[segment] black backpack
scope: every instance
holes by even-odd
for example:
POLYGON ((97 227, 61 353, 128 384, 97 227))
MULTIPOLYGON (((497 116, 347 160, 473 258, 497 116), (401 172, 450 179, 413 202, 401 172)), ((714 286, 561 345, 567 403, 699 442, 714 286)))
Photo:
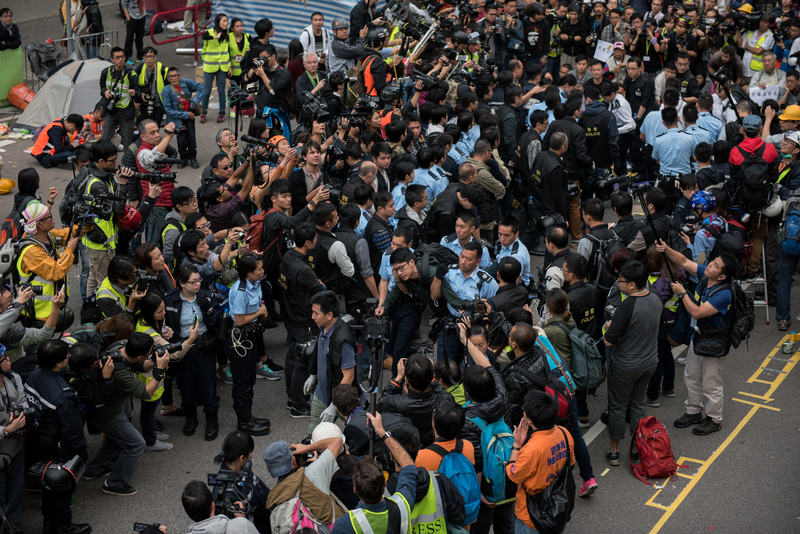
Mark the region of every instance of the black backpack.
POLYGON ((622 243, 618 235, 612 232, 608 238, 601 239, 591 234, 585 235, 594 245, 594 249, 589 262, 589 281, 595 285, 606 296, 616 280, 615 273, 611 266, 611 260, 615 252, 623 247, 622 243))
MULTIPOLYGON (((430 268, 442 265, 450 265, 457 264, 459 260, 458 256, 455 252, 441 244, 435 243, 421 244, 415 249, 415 262, 419 269, 421 280, 425 287, 430 287, 431 280, 430 277, 430 268)), ((443 296, 436 304, 436 308, 431 310, 433 313, 439 315, 447 312, 446 302, 443 296)))
POLYGON ((727 231, 721 230, 715 226, 711 225, 706 225, 702 228, 709 232, 716 240, 706 262, 707 263, 718 257, 723 253, 729 254, 739 261, 739 269, 732 275, 736 277, 740 275, 745 263, 749 258, 749 252, 752 252, 753 244, 748 232, 743 226, 739 225, 729 224, 727 231))
POLYGON ((74 224, 75 206, 80 200, 85 191, 86 185, 92 177, 91 173, 86 169, 73 179, 68 185, 65 191, 64 196, 59 206, 59 213, 62 224, 67 225, 74 224))
POLYGON ((765 142, 754 153, 750 153, 737 146, 736 148, 743 157, 740 180, 738 184, 738 199, 745 210, 749 212, 760 211, 767 207, 770 197, 771 190, 770 186, 769 165, 763 157, 766 146, 765 142))
MULTIPOLYGON (((720 284, 712 290, 708 295, 708 300, 713 295, 718 292, 725 289, 730 289, 732 294, 732 300, 730 308, 730 313, 728 321, 723 319, 723 324, 730 337, 730 341, 732 348, 738 348, 743 341, 747 341, 755 325, 754 304, 753 298, 745 292, 738 281, 731 279, 729 282, 720 284)), ((704 277, 701 281, 698 291, 700 295, 707 284, 707 278, 704 277)))

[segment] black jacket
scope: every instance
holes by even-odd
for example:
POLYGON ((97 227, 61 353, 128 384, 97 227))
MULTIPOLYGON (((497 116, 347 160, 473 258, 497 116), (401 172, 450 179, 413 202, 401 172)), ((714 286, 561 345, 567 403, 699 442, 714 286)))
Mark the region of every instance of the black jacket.
MULTIPOLYGON (((311 191, 307 189, 305 178, 305 173, 304 169, 297 169, 291 173, 287 180, 292 196, 292 213, 299 213, 302 209, 308 205, 306 197, 311 191)), ((319 178, 315 183, 311 190, 312 190, 322 184, 322 174, 321 172, 319 178)))
POLYGON ((512 310, 519 307, 523 307, 528 301, 528 292, 526 288, 521 286, 511 284, 500 286, 496 294, 488 300, 494 312, 502 312, 505 316, 512 310))
POLYGON ((562 119, 553 121, 549 126, 542 144, 542 151, 549 149, 549 140, 553 133, 560 132, 565 133, 569 140, 567 150, 562 158, 564 171, 569 179, 580 179, 586 176, 586 171, 592 168, 593 161, 587 153, 587 146, 585 133, 583 129, 573 118, 566 117, 562 119))
POLYGON ((546 355, 538 345, 534 345, 531 350, 510 362, 501 372, 508 398, 508 410, 505 416, 506 423, 512 428, 520 423, 523 413, 524 398, 528 391, 532 389, 533 385, 521 372, 515 371, 515 367, 522 367, 535 375, 545 377, 549 370, 546 361, 546 355))
POLYGON ((471 419, 480 418, 487 423, 493 423, 503 418, 508 410, 509 406, 509 396, 503 379, 499 371, 490 365, 487 369, 494 379, 495 393, 491 400, 479 403, 473 402, 466 406, 466 419, 465 424, 459 436, 463 439, 470 441, 474 448, 475 470, 480 473, 483 467, 482 462, 481 433, 480 429, 471 419))
POLYGON ((410 217, 409 212, 411 210, 410 206, 406 205, 395 213, 395 217, 397 221, 396 228, 407 227, 411 228, 413 235, 413 247, 417 247, 421 243, 428 243, 429 241, 427 237, 426 231, 424 226, 418 223, 410 217))
POLYGON ((0 51, 19 48, 21 44, 21 38, 19 30, 16 24, 11 24, 10 28, 6 28, 4 24, 0 23, 0 51))
MULTIPOLYGON (((354 456, 367 456, 369 452, 369 439, 370 429, 366 415, 366 410, 361 409, 357 412, 352 414, 345 425, 343 432, 349 453, 354 456)), ((389 412, 382 414, 384 429, 392 433, 397 429, 402 428, 415 435, 419 440, 419 433, 410 418, 394 413, 389 412)), ((387 471, 391 464, 386 453, 381 439, 376 437, 374 444, 374 455, 387 471)))
POLYGON ((367 1, 365 0, 360 0, 353 8, 350 13, 350 24, 349 43, 354 46, 360 37, 359 32, 365 26, 372 27, 371 21, 377 18, 376 10, 375 6, 368 6, 367 1))
POLYGON ((561 25, 561 33, 558 37, 558 43, 563 46, 564 53, 571 56, 575 56, 585 54, 587 38, 589 34, 589 29, 584 21, 579 20, 577 24, 573 25, 568 21, 561 25), (561 38, 561 35, 567 36, 567 39, 561 38))
POLYGON ((580 330, 588 334, 595 340, 599 340, 601 335, 601 328, 602 320, 601 309, 605 302, 605 295, 601 296, 598 290, 595 286, 584 281, 579 281, 569 286, 566 291, 570 305, 571 314, 575 319, 576 325, 580 330))
POLYGON ((104 32, 103 22, 98 0, 81 0, 81 4, 85 11, 85 16, 87 17, 88 27, 88 34, 95 34, 104 32))
POLYGON ((429 211, 425 221, 428 237, 431 242, 439 242, 441 238, 452 233, 455 229, 455 222, 457 217, 463 210, 457 196, 457 192, 465 185, 459 181, 448 185, 436 198, 432 200, 429 206, 429 211))
POLYGON ((619 134, 616 119, 605 103, 601 101, 588 103, 578 123, 586 131, 586 138, 587 154, 595 164, 595 168, 607 168, 614 167, 620 174, 622 170, 618 147, 619 134))
POLYGON ((446 394, 438 383, 432 383, 427 391, 420 393, 409 389, 408 393, 404 393, 401 385, 391 381, 384 389, 377 406, 378 412, 392 412, 409 417, 420 434, 422 448, 429 446, 434 442, 434 434, 432 426, 432 415, 435 408, 442 400, 442 396, 446 394))
POLYGON ((567 177, 565 176, 563 159, 553 152, 548 150, 537 154, 533 162, 533 168, 530 181, 523 181, 524 190, 530 195, 535 211, 541 215, 560 214, 566 218, 568 217, 568 208, 567 177))

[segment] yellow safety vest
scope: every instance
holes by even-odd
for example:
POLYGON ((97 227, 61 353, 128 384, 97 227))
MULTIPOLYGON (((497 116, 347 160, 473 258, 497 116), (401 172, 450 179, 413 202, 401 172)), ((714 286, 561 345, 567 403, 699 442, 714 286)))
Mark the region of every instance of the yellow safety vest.
POLYGON ((439 485, 435 472, 429 470, 429 485, 427 493, 423 500, 415 503, 411 513, 411 525, 414 532, 426 533, 430 532, 443 534, 447 532, 446 522, 444 514, 444 499, 441 498, 439 485))
POLYGON ((203 71, 209 73, 214 73, 220 70, 226 72, 230 69, 229 48, 229 44, 228 40, 221 42, 215 38, 216 33, 212 28, 208 32, 212 39, 204 40, 202 52, 203 66, 203 71))
MULTIPOLYGON (((113 216, 108 220, 97 218, 93 218, 93 224, 102 231, 106 238, 105 243, 96 243, 89 240, 85 235, 82 239, 82 243, 88 248, 96 250, 115 250, 116 246, 118 228, 113 216)), ((89 194, 93 185, 101 181, 98 177, 93 177, 88 181, 84 194, 89 194)), ((113 195, 117 192, 112 180, 107 184, 109 187, 109 193, 113 195)))
MULTIPOLYGON (((763 64, 763 55, 756 55, 751 53, 750 69, 754 71, 760 71, 764 69, 763 64)), ((757 40, 755 47, 760 47, 766 39, 769 33, 768 31, 757 40)), ((750 32, 747 39, 749 40, 749 37, 755 32, 750 32)))
MULTIPOLYGON (((160 62, 156 62, 155 69, 153 75, 156 76, 157 88, 159 99, 161 99, 161 94, 165 86, 164 79, 162 73, 163 66, 160 62)), ((147 80, 146 74, 147 70, 146 66, 142 63, 142 68, 139 77, 139 85, 144 86, 147 80)))
MULTIPOLYGON (((678 306, 678 298, 674 293, 671 298, 667 300, 664 304, 664 308, 668 309, 676 313, 678 306)), ((660 276, 656 275, 648 275, 648 281, 653 289, 650 290, 655 291, 654 286, 660 276)))
MULTIPOLYGON (((374 512, 364 509, 358 508, 348 512, 352 527, 357 534, 382 534, 388 531, 388 527, 389 515, 388 510, 383 512, 374 512)), ((397 504, 401 517, 400 534, 411 534, 411 525, 410 521, 411 509, 408 503, 402 495, 398 493, 387 498, 397 504)))
POLYGON ((131 72, 129 69, 125 68, 121 79, 117 80, 112 75, 115 71, 114 67, 109 67, 107 71, 106 84, 106 89, 111 92, 120 94, 120 99, 115 105, 116 108, 127 108, 131 102, 131 97, 128 92, 130 88, 131 72))
MULTIPOLYGON (((18 256, 16 267, 22 282, 29 282, 33 286, 42 287, 43 291, 42 295, 36 295, 34 301, 35 319, 45 321, 50 316, 52 309, 52 301, 55 294, 57 281, 51 281, 29 272, 25 271, 23 265, 23 259, 26 252, 35 246, 40 246, 46 250, 43 243, 37 240, 24 245, 18 256)), ((60 258, 60 254, 55 246, 52 246, 53 253, 49 255, 56 261, 60 258)), ((27 315, 23 308, 23 315, 27 315)), ((30 235, 27 239, 33 239, 30 235)))
MULTIPOLYGON (((154 338, 159 335, 155 330, 140 321, 136 324, 135 332, 142 332, 154 338)), ((146 402, 154 402, 159 400, 163 394, 164 390, 163 384, 162 383, 149 399, 142 399, 146 402)), ((146 384, 153 380, 152 371, 147 373, 138 373, 137 378, 146 384)))
POLYGON ((96 301, 104 298, 114 299, 121 308, 123 312, 127 310, 127 304, 128 298, 116 290, 108 278, 105 278, 100 287, 95 294, 96 301))
POLYGON ((238 76, 242 74, 241 61, 250 49, 250 35, 244 32, 243 37, 244 47, 240 50, 235 38, 235 37, 229 34, 229 56, 231 68, 231 75, 238 76))

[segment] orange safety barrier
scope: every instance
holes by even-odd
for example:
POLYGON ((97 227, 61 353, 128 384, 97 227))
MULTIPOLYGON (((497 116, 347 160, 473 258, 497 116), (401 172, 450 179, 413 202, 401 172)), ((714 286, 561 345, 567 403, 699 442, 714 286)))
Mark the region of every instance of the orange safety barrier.
MULTIPOLYGON (((152 42, 156 45, 161 45, 188 39, 193 39, 194 45, 194 61, 197 62, 199 58, 198 39, 213 22, 213 18, 209 18, 204 26, 192 34, 181 35, 181 36, 161 41, 157 41, 155 37, 154 28, 155 22, 161 17, 176 13, 182 13, 189 10, 193 11, 193 26, 197 28, 197 13, 198 9, 205 9, 212 6, 212 2, 207 2, 198 5, 175 9, 158 13, 152 17, 150 27, 150 35, 152 42)), ((166 19, 163 22, 166 33, 166 19)))

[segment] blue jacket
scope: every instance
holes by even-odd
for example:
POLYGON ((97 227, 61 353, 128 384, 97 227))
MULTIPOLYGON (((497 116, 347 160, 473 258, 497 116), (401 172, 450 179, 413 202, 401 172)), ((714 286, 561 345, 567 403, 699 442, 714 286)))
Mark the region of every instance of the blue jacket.
MULTIPOLYGON (((183 120, 188 120, 189 116, 189 112, 182 109, 179 102, 179 95, 175 93, 170 84, 163 89, 161 94, 162 100, 167 117, 165 122, 175 122, 175 127, 179 129, 183 127, 183 120)), ((190 79, 184 78, 180 80, 180 91, 191 98, 193 93, 197 93, 195 97, 190 100, 194 103, 199 103, 204 88, 203 84, 190 79)))

